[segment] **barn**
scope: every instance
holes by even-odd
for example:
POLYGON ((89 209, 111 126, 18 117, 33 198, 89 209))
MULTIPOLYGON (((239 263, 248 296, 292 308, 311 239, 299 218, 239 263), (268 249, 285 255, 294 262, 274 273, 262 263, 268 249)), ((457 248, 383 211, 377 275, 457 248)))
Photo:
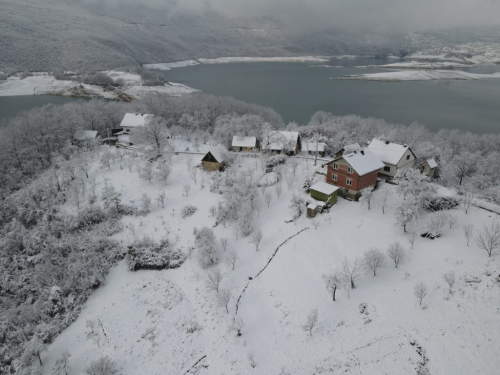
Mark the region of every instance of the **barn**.
POLYGON ((205 170, 212 171, 219 171, 223 170, 224 166, 226 165, 227 159, 227 151, 223 145, 217 145, 207 152, 207 154, 203 157, 202 162, 202 166, 205 170))

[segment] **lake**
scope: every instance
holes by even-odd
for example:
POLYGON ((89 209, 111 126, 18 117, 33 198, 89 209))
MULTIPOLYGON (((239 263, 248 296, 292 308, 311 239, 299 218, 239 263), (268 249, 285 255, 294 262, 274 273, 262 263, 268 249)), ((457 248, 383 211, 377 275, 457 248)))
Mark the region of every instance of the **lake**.
MULTIPOLYGON (((500 129, 500 79, 466 81, 428 81, 382 82, 351 80, 335 80, 329 79, 351 74, 373 73, 387 71, 386 69, 371 69, 353 68, 358 65, 379 65, 381 60, 356 59, 358 60, 336 60, 330 64, 343 67, 321 67, 322 63, 240 63, 201 65, 173 69, 161 73, 168 79, 174 82, 178 82, 211 94, 231 96, 239 100, 271 107, 284 117, 285 121, 296 121, 300 124, 306 124, 314 113, 320 110, 329 111, 336 115, 345 115, 354 114, 366 117, 382 118, 390 122, 409 124, 415 121, 421 122, 434 131, 444 128, 455 128, 482 133, 498 133, 500 129)), ((500 71, 500 65, 489 65, 463 69, 475 73, 492 73, 500 71)))
MULTIPOLYGON (((353 80, 335 80, 329 79, 351 74, 374 73, 388 70, 382 69, 354 68, 359 65, 376 65, 390 61, 357 59, 332 61, 331 65, 343 67, 324 67, 322 63, 281 63, 277 62, 251 63, 208 64, 179 68, 161 72, 169 81, 181 83, 211 94, 229 96, 248 102, 270 107, 277 111, 287 122, 296 121, 300 124, 307 124, 312 114, 320 110, 328 111, 338 115, 356 114, 365 117, 381 118, 390 122, 406 124, 418 121, 434 131, 444 128, 455 128, 480 133, 500 133, 500 80, 438 81, 381 82, 353 80)), ((68 97, 41 95, 34 96, 0 97, 0 119, 12 116, 19 112, 50 103, 61 104, 74 100, 68 97)), ((500 65, 484 65, 464 70, 476 73, 492 73, 500 71, 500 65)))

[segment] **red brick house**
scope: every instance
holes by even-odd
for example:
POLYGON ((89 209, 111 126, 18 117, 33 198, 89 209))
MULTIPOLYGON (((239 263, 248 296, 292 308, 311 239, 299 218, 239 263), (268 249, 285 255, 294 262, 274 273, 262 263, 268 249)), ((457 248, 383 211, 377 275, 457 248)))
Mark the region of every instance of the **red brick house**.
POLYGON ((361 190, 368 187, 376 184, 379 171, 384 167, 384 163, 373 153, 367 149, 349 152, 333 160, 327 164, 327 173, 326 182, 339 187, 338 193, 345 197, 357 200, 361 195, 361 190))

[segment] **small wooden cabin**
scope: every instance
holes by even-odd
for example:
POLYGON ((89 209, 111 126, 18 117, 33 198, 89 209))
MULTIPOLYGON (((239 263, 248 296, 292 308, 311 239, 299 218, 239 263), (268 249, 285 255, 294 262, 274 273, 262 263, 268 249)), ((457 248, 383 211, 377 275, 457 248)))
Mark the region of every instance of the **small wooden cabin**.
POLYGON ((221 145, 219 145, 214 147, 203 157, 202 162, 202 166, 205 170, 212 171, 219 171, 223 170, 224 166, 226 165, 227 159, 227 150, 221 145))
POLYGON ((339 187, 329 184, 325 182, 318 182, 310 187, 311 198, 312 198, 318 201, 325 202, 327 207, 331 206, 337 202, 337 192, 339 189, 339 187))

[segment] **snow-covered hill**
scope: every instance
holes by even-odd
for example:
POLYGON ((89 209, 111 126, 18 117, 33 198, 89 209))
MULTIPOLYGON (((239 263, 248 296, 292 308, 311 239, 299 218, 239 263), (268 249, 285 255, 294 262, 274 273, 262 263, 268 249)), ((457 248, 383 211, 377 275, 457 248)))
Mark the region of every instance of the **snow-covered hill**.
MULTIPOLYGON (((411 235, 395 225, 394 209, 402 199, 393 185, 383 183, 374 195, 370 210, 361 203, 340 199, 329 212, 319 215, 315 221, 302 216, 295 223, 284 223, 293 216, 288 206, 294 192, 306 197, 302 182, 315 171, 313 159, 300 158, 295 176, 291 165, 287 166, 280 196, 276 193, 274 172, 265 174, 260 158, 239 156, 231 169, 241 177, 269 187, 260 187, 252 224, 264 233, 258 252, 248 238, 236 233, 231 223, 214 227, 221 258, 218 268, 224 276, 220 287, 231 292, 228 312, 217 304, 217 292, 207 290, 205 285, 209 271, 199 267, 196 248, 180 268, 158 271, 129 271, 125 259, 111 270, 106 283, 89 298, 79 318, 42 353, 45 374, 49 375, 56 359, 63 350, 70 350, 70 373, 79 374, 95 359, 106 354, 115 361, 123 375, 150 374, 417 374, 497 374, 499 366, 500 294, 498 254, 491 258, 472 241, 467 248, 462 226, 470 223, 479 229, 498 215, 473 207, 466 213, 458 208, 450 211, 457 219, 453 226, 444 228, 443 237, 433 240, 417 237, 412 249, 409 241, 411 235), (325 287, 322 275, 336 270, 346 260, 361 259, 368 248, 377 247, 384 251, 397 240, 405 247, 406 259, 397 269, 388 259, 376 277, 366 272, 358 279, 354 290, 340 289, 335 303, 325 287), (310 335, 302 327, 314 307, 319 311, 318 323, 310 335), (424 281, 428 291, 421 305, 414 294, 414 285, 424 281), (456 282, 450 294, 442 275, 455 271, 456 282), (234 249, 238 255, 234 270, 226 261, 234 249), (235 321, 243 322, 240 337, 232 327, 235 321), (89 322, 95 322, 95 339, 89 338, 89 322), (273 196, 268 206, 264 198, 266 191, 273 196), (221 245, 221 238, 229 239, 226 251, 221 245), (380 207, 386 195, 385 215, 380 207)), ((121 201, 137 206, 143 192, 153 198, 165 190, 167 197, 165 207, 155 206, 147 216, 127 216, 121 219, 123 232, 113 235, 124 247, 145 234, 157 240, 167 236, 176 249, 189 253, 194 244, 193 229, 216 224, 209 208, 219 202, 221 195, 210 191, 214 174, 199 170, 194 178, 189 166, 198 164, 209 145, 203 145, 198 154, 172 155, 172 170, 167 185, 155 177, 150 184, 123 166, 130 159, 135 162, 142 160, 130 154, 114 162, 110 171, 99 169, 95 160, 89 176, 96 179, 98 196, 106 178, 122 194, 121 201), (191 217, 181 218, 181 210, 188 203, 198 209, 191 217), (191 187, 186 197, 186 184, 191 187)), ((433 214, 421 211, 419 222, 410 227, 410 232, 420 233, 433 214)), ((187 145, 176 139, 175 149, 184 150, 187 145)), ((323 180, 324 176, 316 174, 314 179, 323 180)), ((445 189, 440 189, 440 194, 451 194, 445 189)))

